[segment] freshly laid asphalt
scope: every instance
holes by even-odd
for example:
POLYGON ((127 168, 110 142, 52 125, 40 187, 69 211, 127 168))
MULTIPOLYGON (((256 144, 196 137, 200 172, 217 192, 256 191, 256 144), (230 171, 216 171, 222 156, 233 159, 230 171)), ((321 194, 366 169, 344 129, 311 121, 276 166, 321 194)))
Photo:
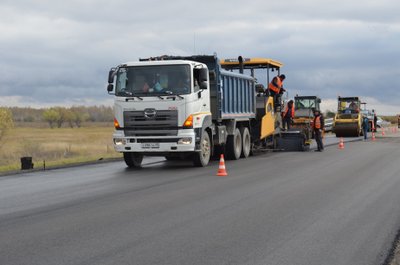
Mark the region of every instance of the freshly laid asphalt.
POLYGON ((267 153, 236 161, 226 161, 227 177, 217 177, 218 161, 214 161, 207 168, 193 168, 189 162, 169 162, 149 158, 141 170, 128 170, 123 162, 116 162, 0 177, 0 264, 34 265, 61 264, 245 264, 253 265, 278 264, 336 264, 384 264, 400 226, 400 135, 386 137, 378 136, 377 140, 346 142, 344 149, 339 149, 334 141, 324 152, 293 152, 267 153))

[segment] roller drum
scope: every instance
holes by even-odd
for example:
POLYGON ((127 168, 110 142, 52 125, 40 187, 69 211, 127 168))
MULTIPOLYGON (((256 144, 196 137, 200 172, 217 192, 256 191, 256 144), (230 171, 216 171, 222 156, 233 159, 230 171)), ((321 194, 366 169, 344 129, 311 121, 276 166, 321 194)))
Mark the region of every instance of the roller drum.
POLYGON ((358 124, 359 123, 338 123, 340 124, 335 124, 334 128, 334 132, 336 135, 336 137, 356 137, 360 136, 360 128, 358 124))

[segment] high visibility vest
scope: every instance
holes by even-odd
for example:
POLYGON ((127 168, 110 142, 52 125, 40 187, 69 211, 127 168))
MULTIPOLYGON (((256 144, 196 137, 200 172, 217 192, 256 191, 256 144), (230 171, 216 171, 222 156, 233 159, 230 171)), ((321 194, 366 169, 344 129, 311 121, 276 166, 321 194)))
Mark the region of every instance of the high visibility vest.
MULTIPOLYGON (((290 117, 293 118, 295 114, 294 106, 292 105, 291 109, 290 110, 290 117)), ((284 111, 283 117, 286 117, 287 113, 289 110, 289 108, 287 104, 286 107, 284 111)))
POLYGON ((279 93, 280 91, 281 86, 282 88, 282 82, 279 76, 274 77, 276 78, 276 82, 278 86, 277 88, 273 83, 274 82, 270 82, 268 86, 268 88, 276 93, 279 93))
POLYGON ((316 129, 321 129, 321 116, 318 116, 314 118, 313 127, 316 129))

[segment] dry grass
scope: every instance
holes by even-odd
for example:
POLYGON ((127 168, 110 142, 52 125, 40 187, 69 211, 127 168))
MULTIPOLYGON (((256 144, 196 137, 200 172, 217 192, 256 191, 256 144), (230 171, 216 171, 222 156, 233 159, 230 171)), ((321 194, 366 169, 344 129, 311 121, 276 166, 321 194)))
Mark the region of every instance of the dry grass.
POLYGON ((390 122, 393 124, 397 124, 398 122, 398 116, 381 116, 382 119, 390 122))
POLYGON ((121 157, 121 155, 115 152, 112 143, 112 138, 113 126, 101 124, 97 126, 78 128, 59 128, 55 129, 32 127, 16 127, 6 135, 0 143, 0 172, 20 169, 20 158, 26 156, 31 156, 36 167, 42 167, 45 160, 47 166, 55 166, 78 162, 95 161, 101 158, 106 158, 121 157))

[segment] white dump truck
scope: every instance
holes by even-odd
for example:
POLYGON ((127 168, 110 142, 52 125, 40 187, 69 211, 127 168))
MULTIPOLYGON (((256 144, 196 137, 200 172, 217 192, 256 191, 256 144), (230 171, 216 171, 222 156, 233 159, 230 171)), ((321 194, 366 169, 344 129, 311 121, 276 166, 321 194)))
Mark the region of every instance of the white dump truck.
MULTIPOLYGON (((191 159, 196 166, 206 166, 212 157, 224 153, 228 160, 248 157, 254 149, 273 148, 276 142, 274 138, 279 132, 279 121, 280 113, 275 113, 273 98, 268 96, 263 88, 257 85, 257 79, 251 74, 224 69, 216 55, 202 55, 200 56, 165 56, 143 59, 118 65, 110 70, 108 81, 108 92, 115 95, 114 109, 115 113, 113 141, 116 151, 123 153, 126 164, 130 167, 140 167, 144 156, 163 156, 167 159, 191 159)), ((265 69, 279 71, 282 64, 271 59, 258 59, 265 69)), ((251 67, 251 60, 244 60, 239 56, 241 68, 251 67)), ((232 65, 231 61, 224 65, 232 65)))

